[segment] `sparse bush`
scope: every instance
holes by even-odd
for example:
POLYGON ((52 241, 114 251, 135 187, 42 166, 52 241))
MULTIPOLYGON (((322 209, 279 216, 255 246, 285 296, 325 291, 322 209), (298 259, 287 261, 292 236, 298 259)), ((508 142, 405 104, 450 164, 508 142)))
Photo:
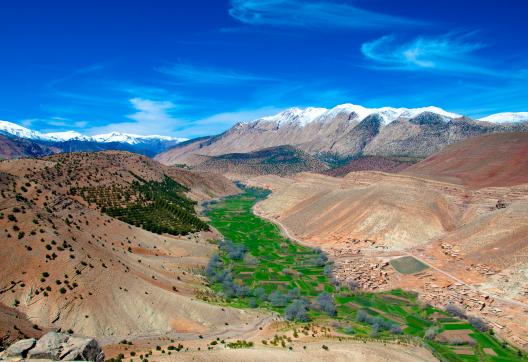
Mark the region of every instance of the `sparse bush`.
POLYGON ((343 327, 345 328, 343 329, 346 334, 354 334, 356 333, 353 327, 351 326, 345 326, 347 327, 343 327))
POLYGON ((438 328, 434 326, 427 328, 424 334, 424 338, 431 340, 435 340, 434 339, 438 333, 438 328))
POLYGON ((250 298, 249 303, 250 308, 256 308, 258 307, 258 303, 256 299, 257 298, 250 298))

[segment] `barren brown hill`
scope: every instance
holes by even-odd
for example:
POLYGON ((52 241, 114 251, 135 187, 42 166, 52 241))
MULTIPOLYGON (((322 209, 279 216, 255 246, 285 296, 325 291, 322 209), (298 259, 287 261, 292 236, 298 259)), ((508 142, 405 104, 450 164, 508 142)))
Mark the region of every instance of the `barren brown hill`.
POLYGON ((406 169, 401 173, 475 187, 502 186, 516 185, 528 182, 528 133, 506 133, 492 134, 471 138, 454 144, 418 163, 406 169))
POLYGON ((389 158, 377 156, 362 156, 355 158, 342 166, 321 172, 326 175, 337 177, 341 177, 351 172, 364 171, 378 171, 396 173, 401 171, 413 164, 413 161, 406 159, 389 158))
MULTIPOLYGON (((0 304, 4 305, 0 317, 5 316, 4 307, 13 308, 2 327, 1 336, 14 336, 19 328, 25 335, 30 324, 42 329, 53 328, 89 336, 121 338, 131 336, 166 335, 174 338, 180 335, 219 333, 229 329, 241 330, 256 323, 257 317, 249 312, 215 306, 195 299, 196 291, 202 289, 202 278, 200 272, 214 249, 207 240, 216 237, 210 232, 195 233, 185 236, 158 235, 125 223, 101 213, 97 206, 70 192, 72 187, 94 186, 121 187, 135 181, 135 175, 146 181, 162 180, 171 170, 143 157, 121 152, 106 152, 94 154, 66 154, 54 156, 44 160, 14 160, 0 162, 0 235, 3 250, 0 254, 0 304), (16 317, 20 322, 12 322, 16 317)), ((227 190, 225 180, 210 174, 209 183, 219 180, 221 185, 214 191, 203 185, 196 195, 223 195, 227 190)), ((177 170, 171 176, 192 187, 203 180, 204 175, 195 177, 187 171, 177 170)))

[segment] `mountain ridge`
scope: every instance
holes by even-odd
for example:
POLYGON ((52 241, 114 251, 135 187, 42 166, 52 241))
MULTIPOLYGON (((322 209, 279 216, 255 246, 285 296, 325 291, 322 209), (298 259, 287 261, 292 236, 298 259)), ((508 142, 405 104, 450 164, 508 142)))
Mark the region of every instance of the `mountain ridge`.
POLYGON ((187 138, 181 138, 169 136, 155 135, 141 135, 114 131, 109 133, 90 136, 84 135, 76 131, 68 131, 44 133, 24 127, 12 122, 0 120, 0 133, 12 135, 17 137, 35 140, 44 141, 60 142, 73 140, 82 141, 107 142, 123 142, 131 144, 135 144, 140 142, 140 140, 148 140, 157 139, 167 141, 175 141, 182 142, 188 140, 187 138))
POLYGON ((331 109, 310 107, 304 109, 290 108, 272 116, 263 117, 249 122, 240 122, 224 132, 216 136, 187 141, 184 147, 175 147, 157 155, 156 159, 165 164, 185 164, 193 166, 203 162, 203 157, 217 156, 233 153, 248 153, 268 148, 289 145, 297 148, 313 156, 322 155, 334 155, 338 158, 347 158, 362 155, 386 157, 399 157, 424 158, 448 145, 470 137, 488 133, 520 131, 528 131, 528 122, 519 121, 524 118, 521 112, 517 118, 518 122, 494 122, 476 120, 432 106, 419 108, 397 108, 385 107, 372 109, 352 104, 342 104, 331 109))

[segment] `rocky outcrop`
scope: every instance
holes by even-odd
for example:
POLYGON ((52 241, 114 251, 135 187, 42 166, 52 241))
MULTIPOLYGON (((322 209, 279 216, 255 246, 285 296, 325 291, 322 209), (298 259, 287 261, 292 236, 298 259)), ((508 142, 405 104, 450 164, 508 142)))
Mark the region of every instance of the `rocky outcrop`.
POLYGON ((73 361, 87 361, 104 362, 104 353, 96 340, 88 338, 75 337, 65 334, 53 332, 49 332, 38 340, 30 339, 20 340, 9 347, 0 358, 6 360, 16 360, 21 358, 34 359, 40 359, 56 361, 62 360, 73 361))
POLYGON ((26 339, 20 340, 16 342, 9 347, 8 348, 5 353, 6 357, 25 358, 27 355, 29 350, 31 350, 36 345, 37 341, 36 339, 32 338, 30 339, 26 339))

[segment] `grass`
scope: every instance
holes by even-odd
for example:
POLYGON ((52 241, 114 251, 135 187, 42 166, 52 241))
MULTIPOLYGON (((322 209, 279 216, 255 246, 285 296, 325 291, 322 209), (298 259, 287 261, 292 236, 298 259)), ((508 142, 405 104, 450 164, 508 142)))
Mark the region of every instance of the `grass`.
POLYGON ((420 261, 411 256, 406 256, 391 260, 390 263, 396 270, 402 274, 414 274, 425 270, 429 268, 429 267, 420 261))
MULTIPOLYGON (((246 188, 244 193, 226 198, 216 203, 209 203, 207 213, 213 226, 237 247, 245 248, 245 258, 233 259, 222 247, 219 257, 221 264, 215 271, 229 271, 235 285, 247 291, 241 296, 227 296, 225 284, 212 280, 210 286, 219 295, 223 296, 230 305, 238 307, 256 307, 265 308, 282 314, 291 300, 280 306, 272 305, 269 299, 270 294, 277 291, 285 295, 298 288, 299 298, 307 302, 308 310, 308 317, 311 321, 330 322, 342 331, 353 330, 354 338, 372 338, 374 326, 364 322, 359 322, 356 318, 360 310, 373 317, 378 317, 390 325, 398 325, 403 331, 403 335, 396 335, 388 329, 382 329, 375 333, 375 338, 419 339, 442 360, 455 361, 528 361, 517 355, 517 351, 507 345, 503 345, 491 334, 478 331, 466 322, 451 316, 447 312, 419 303, 416 293, 400 290, 378 293, 359 292, 335 284, 329 271, 328 262, 321 263, 321 252, 295 243, 282 235, 277 226, 253 214, 252 209, 254 204, 268 196, 268 191, 258 189, 246 188), (436 342, 423 338, 427 328, 436 327, 440 331, 463 327, 472 330, 471 336, 476 340, 476 346, 467 346, 475 351, 474 356, 463 356, 456 353, 456 346, 436 342), (317 298, 325 290, 333 296, 337 314, 331 317, 315 307, 317 298), (257 288, 263 288, 268 298, 256 298, 257 288), (492 348, 498 355, 493 357, 482 352, 483 348, 492 348), (435 313, 446 317, 434 319, 430 316, 435 313), (249 255, 252 263, 247 262, 249 255)), ((411 260, 399 261, 404 271, 416 272, 423 266, 411 260)))

